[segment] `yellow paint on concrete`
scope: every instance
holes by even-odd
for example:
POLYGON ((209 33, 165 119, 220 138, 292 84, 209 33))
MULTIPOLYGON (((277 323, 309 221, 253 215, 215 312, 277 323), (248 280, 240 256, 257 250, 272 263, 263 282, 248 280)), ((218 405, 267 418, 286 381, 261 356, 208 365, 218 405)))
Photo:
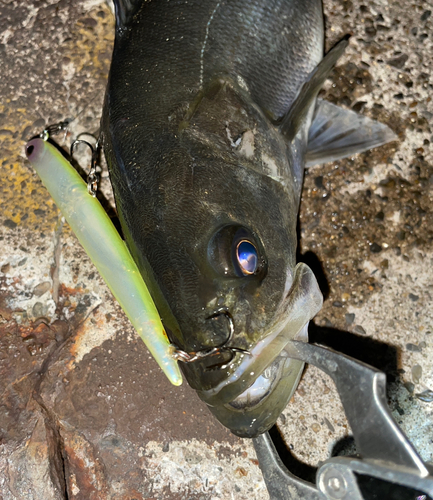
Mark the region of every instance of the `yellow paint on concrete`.
POLYGON ((78 21, 73 36, 62 46, 66 48, 66 52, 73 63, 76 72, 87 71, 91 71, 95 76, 98 72, 108 76, 108 71, 109 59, 107 65, 107 48, 111 60, 111 50, 114 39, 114 19, 110 9, 104 2, 98 8, 93 10, 86 15, 87 19, 91 18, 96 22, 95 26, 90 26, 83 21, 78 21), (105 17, 101 19, 96 13, 103 12, 105 17))
POLYGON ((12 109, 6 101, 6 105, 0 105, 0 113, 6 115, 5 124, 0 132, 0 140, 2 156, 2 161, 0 167, 0 173, 2 180, 0 187, 0 202, 2 218, 11 220, 21 226, 34 228, 36 227, 42 231, 47 229, 47 223, 50 227, 52 220, 57 217, 57 211, 51 199, 45 192, 41 191, 41 184, 29 165, 24 159, 24 142, 21 137, 24 130, 32 125, 32 115, 24 108, 12 109), (46 217, 40 212, 34 212, 42 210, 46 213, 46 217))

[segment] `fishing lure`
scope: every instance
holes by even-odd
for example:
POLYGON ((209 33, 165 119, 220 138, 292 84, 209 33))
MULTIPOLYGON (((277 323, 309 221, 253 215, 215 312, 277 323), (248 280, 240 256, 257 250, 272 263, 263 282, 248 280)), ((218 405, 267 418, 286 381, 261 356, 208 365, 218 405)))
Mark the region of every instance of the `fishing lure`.
POLYGON ((88 255, 107 284, 139 335, 171 383, 177 386, 182 384, 182 377, 177 362, 173 357, 173 349, 165 333, 160 317, 145 283, 126 245, 97 199, 88 193, 88 187, 78 173, 54 146, 47 141, 49 134, 43 134, 43 138, 36 138, 29 141, 26 146, 26 155, 88 255))

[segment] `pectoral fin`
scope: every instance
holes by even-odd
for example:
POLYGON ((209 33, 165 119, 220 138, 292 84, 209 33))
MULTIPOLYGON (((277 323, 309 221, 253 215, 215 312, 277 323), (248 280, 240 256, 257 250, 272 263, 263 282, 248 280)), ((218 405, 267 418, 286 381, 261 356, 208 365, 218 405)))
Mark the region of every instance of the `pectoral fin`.
POLYGON ((301 88, 298 95, 280 125, 280 131, 289 142, 294 138, 304 122, 307 115, 316 98, 318 93, 336 62, 344 52, 348 44, 348 38, 345 38, 335 45, 326 55, 310 75, 308 79, 301 88))
POLYGON ((306 157, 306 167, 339 159, 368 150, 398 139, 395 133, 387 126, 369 118, 339 107, 327 101, 318 99, 312 124, 309 131, 308 146, 306 157))

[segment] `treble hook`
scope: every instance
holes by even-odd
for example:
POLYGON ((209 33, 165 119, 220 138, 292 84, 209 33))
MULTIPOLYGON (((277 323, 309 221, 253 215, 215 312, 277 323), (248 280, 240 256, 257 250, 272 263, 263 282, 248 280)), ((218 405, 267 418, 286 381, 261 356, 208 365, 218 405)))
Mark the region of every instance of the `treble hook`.
MULTIPOLYGON (((229 362, 233 359, 236 353, 240 353, 246 355, 252 355, 249 351, 240 348, 229 346, 234 334, 234 322, 230 313, 226 309, 222 308, 211 315, 208 319, 212 319, 224 313, 229 322, 229 334, 226 340, 219 346, 209 348, 193 352, 187 352, 174 345, 173 359, 188 363, 196 361, 203 358, 221 354, 223 352, 230 352, 231 356, 229 362)), ((225 368, 228 363, 220 367, 225 368)))
MULTIPOLYGON (((96 168, 99 163, 99 157, 101 148, 100 139, 97 140, 94 148, 88 141, 86 141, 78 138, 72 142, 70 149, 70 156, 73 157, 75 146, 82 143, 86 145, 90 148, 92 153, 90 170, 87 179, 87 187, 89 194, 95 198, 98 187, 98 177, 96 172, 96 168)), ((56 135, 63 131, 66 132, 73 119, 66 119, 66 120, 53 124, 47 126, 38 136, 46 142, 51 136, 56 135)), ((83 133, 79 135, 90 135, 92 134, 83 133)))
POLYGON ((98 164, 98 160, 100 151, 99 139, 96 143, 95 148, 88 142, 84 140, 80 139, 76 139, 71 145, 70 152, 71 157, 73 157, 75 147, 79 144, 84 144, 88 146, 91 150, 92 155, 91 160, 91 164, 89 172, 87 179, 87 187, 89 194, 95 198, 98 187, 98 177, 96 173, 96 168, 98 164))

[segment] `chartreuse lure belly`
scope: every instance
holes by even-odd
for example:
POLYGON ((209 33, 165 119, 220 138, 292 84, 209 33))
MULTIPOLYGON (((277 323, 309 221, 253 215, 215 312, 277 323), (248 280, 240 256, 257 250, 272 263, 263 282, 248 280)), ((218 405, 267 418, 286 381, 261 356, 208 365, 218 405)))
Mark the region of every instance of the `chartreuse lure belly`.
POLYGON ((55 147, 41 138, 30 140, 26 147, 26 155, 85 250, 140 336, 172 384, 179 385, 183 382, 177 362, 172 357, 172 348, 167 338, 157 310, 144 281, 127 247, 99 202, 88 193, 86 184, 77 172, 55 147))

